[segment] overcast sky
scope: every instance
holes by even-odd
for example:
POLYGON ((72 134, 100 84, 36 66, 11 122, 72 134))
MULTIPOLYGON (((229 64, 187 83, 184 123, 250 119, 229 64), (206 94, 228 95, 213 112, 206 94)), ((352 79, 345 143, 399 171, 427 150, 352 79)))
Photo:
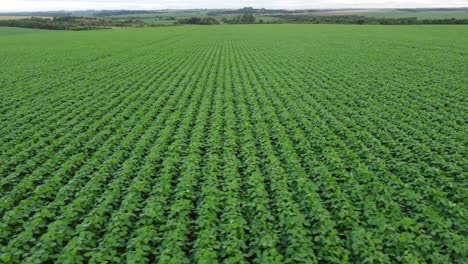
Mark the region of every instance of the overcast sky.
POLYGON ((314 8, 400 8, 425 7, 468 7, 468 0, 376 0, 372 1, 368 0, 199 0, 197 1, 191 0, 95 0, 0 0, 0 12, 25 11, 75 10, 104 9, 179 9, 202 8, 239 8, 247 6, 255 7, 291 9, 314 8))

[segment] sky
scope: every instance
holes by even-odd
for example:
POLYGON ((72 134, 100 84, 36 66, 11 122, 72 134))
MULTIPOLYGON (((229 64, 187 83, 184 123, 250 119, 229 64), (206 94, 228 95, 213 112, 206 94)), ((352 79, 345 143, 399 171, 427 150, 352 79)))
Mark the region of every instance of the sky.
POLYGON ((376 0, 372 1, 368 0, 196 0, 125 0, 0 0, 0 12, 31 11, 73 10, 126 9, 180 9, 203 8, 239 8, 249 6, 257 8, 288 9, 303 9, 308 8, 312 9, 339 8, 404 8, 427 7, 468 7, 468 0, 376 0))

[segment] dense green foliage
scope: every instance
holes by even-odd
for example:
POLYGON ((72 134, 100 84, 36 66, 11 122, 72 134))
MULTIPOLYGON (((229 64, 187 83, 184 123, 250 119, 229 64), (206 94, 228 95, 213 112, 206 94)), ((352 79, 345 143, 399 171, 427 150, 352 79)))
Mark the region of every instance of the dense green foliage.
POLYGON ((468 163, 466 122, 468 118, 468 27, 456 26, 250 25, 224 25, 110 30, 81 32, 25 30, 13 35, 10 29, 0 29, 0 187, 0 262, 7 263, 217 263, 467 263, 467 181, 468 163))
POLYGON ((335 15, 347 16, 351 15, 380 18, 416 18, 421 20, 454 19, 468 19, 468 8, 428 8, 406 9, 314 9, 292 10, 270 9, 245 7, 247 8, 223 10, 214 10, 207 13, 207 15, 216 16, 220 16, 246 14, 254 14, 257 16, 262 16, 291 15, 296 15, 312 17, 323 16, 337 16, 335 15))
MULTIPOLYGON (((213 25, 220 24, 220 23, 216 18, 212 17, 190 17, 192 18, 178 19, 176 23, 179 24, 185 24, 206 25, 213 25)), ((224 23, 229 24, 252 24, 256 23, 256 17, 252 14, 244 14, 240 15, 237 15, 231 18, 228 18, 224 17, 220 20, 224 23)))
MULTIPOLYGON (((178 19, 176 23, 181 24, 212 25, 219 24, 218 18, 225 24, 253 24, 257 23, 261 24, 265 23, 276 24, 284 24, 288 23, 301 24, 352 24, 389 25, 468 25, 468 17, 460 19, 443 17, 431 19, 426 18, 420 19, 417 17, 404 17, 389 18, 384 16, 380 17, 356 15, 326 15, 313 13, 311 14, 294 14, 284 13, 264 16, 257 20, 257 17, 252 13, 242 13, 242 14, 230 16, 212 17, 194 17, 178 19), (270 20, 266 20, 265 18, 271 18, 270 20)), ((228 11, 224 11, 229 15, 228 11)))
POLYGON ((454 25, 468 24, 468 8, 400 9, 362 10, 356 9, 286 10, 245 7, 240 9, 221 9, 217 10, 203 9, 173 10, 96 10, 67 12, 63 11, 53 12, 30 12, 0 13, 0 16, 32 16, 32 18, 18 19, 0 19, 0 26, 60 30, 84 30, 105 29, 119 27, 145 27, 179 25, 204 25, 231 24, 291 24, 357 24, 390 25, 413 25, 428 24, 433 25, 456 24, 454 25), (55 19, 42 19, 38 16, 55 19))
POLYGON ((53 14, 57 16, 43 18, 35 17, 19 19, 10 19, 0 20, 0 26, 57 30, 85 30, 106 29, 118 27, 147 27, 177 25, 204 25, 231 24, 330 24, 353 24, 392 25, 468 25, 468 16, 460 15, 460 13, 467 14, 463 9, 446 9, 429 11, 421 10, 396 10, 385 12, 372 12, 347 10, 343 11, 317 10, 279 10, 243 8, 236 10, 219 10, 208 12, 208 10, 150 11, 141 10, 87 11, 66 13, 56 12, 14 13, 24 15, 38 14, 42 15, 53 14), (391 15, 399 13, 415 14, 411 17, 403 15, 391 15), (427 12, 440 15, 423 15, 427 12), (90 16, 82 16, 84 14, 90 16))
POLYGON ((232 24, 253 24, 257 22, 255 15, 249 13, 245 13, 245 14, 238 15, 231 18, 232 19, 227 18, 223 18, 223 20, 221 20, 225 23, 232 24))
POLYGON ((462 19, 451 18, 433 19, 419 19, 416 17, 404 17, 398 18, 376 17, 369 16, 347 15, 337 16, 339 15, 326 16, 320 15, 316 16, 308 15, 286 15, 283 14, 275 16, 280 19, 274 23, 297 23, 320 24, 361 24, 384 25, 468 25, 468 18, 462 19))
POLYGON ((220 24, 220 22, 214 18, 212 17, 193 17, 189 18, 186 18, 178 19, 176 23, 179 24, 183 24, 202 25, 213 25, 220 24))
POLYGON ((54 17, 53 19, 41 18, 37 18, 35 17, 22 19, 4 20, 0 20, 0 26, 14 27, 29 28, 39 29, 60 30, 73 30, 77 31, 82 30, 108 29, 114 27, 141 27, 146 26, 144 22, 137 20, 125 19, 127 20, 107 19, 102 19, 78 17, 73 17, 69 16, 67 17, 54 17))

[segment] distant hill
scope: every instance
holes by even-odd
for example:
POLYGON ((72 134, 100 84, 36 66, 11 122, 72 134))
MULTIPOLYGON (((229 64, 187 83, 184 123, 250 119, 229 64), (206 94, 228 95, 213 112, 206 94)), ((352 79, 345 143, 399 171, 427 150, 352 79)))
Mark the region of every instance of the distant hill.
POLYGON ((283 9, 268 9, 262 8, 258 9, 250 7, 243 7, 245 8, 237 9, 229 9, 212 11, 207 14, 210 15, 221 15, 242 14, 270 14, 287 13, 299 11, 301 10, 296 10, 292 11, 283 9))
POLYGON ((393 18, 394 17, 408 17, 437 18, 449 18, 453 16, 455 18, 465 18, 465 12, 468 16, 468 7, 462 8, 424 8, 380 9, 302 9, 294 10, 245 7, 238 9, 190 9, 178 10, 172 9, 150 10, 96 10, 74 11, 52 11, 30 12, 18 12, 0 13, 0 16, 57 17, 66 17, 70 16, 77 17, 124 17, 141 16, 150 17, 169 14, 173 15, 192 16, 192 14, 206 16, 224 16, 248 14, 253 14, 259 16, 271 16, 281 14, 293 15, 297 14, 302 15, 361 15, 381 17, 381 16, 393 18), (421 16, 411 14, 422 14, 421 16))
POLYGON ((65 11, 42 11, 38 12, 6 12, 0 13, 0 16, 26 16, 31 17, 29 16, 40 17, 58 17, 71 16, 73 12, 65 11))

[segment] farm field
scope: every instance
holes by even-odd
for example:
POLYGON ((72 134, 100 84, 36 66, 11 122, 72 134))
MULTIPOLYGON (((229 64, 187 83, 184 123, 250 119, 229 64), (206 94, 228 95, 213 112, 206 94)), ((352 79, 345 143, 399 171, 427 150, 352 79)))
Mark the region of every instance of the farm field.
MULTIPOLYGON (((0 15, 0 20, 7 20, 24 19, 28 19, 32 17, 30 16, 8 16, 0 15)), ((39 16, 38 18, 48 19, 52 19, 52 17, 47 17, 39 16)))
POLYGON ((32 34, 37 33, 35 34, 40 33, 45 35, 49 33, 55 33, 52 31, 40 31, 33 29, 20 28, 6 27, 0 27, 0 35, 2 38, 7 36, 16 35, 32 34))
POLYGON ((468 110, 468 26, 253 25, 190 26, 69 32, 11 29, 0 29, 0 263, 414 263, 466 263, 468 248, 467 234, 468 110))

